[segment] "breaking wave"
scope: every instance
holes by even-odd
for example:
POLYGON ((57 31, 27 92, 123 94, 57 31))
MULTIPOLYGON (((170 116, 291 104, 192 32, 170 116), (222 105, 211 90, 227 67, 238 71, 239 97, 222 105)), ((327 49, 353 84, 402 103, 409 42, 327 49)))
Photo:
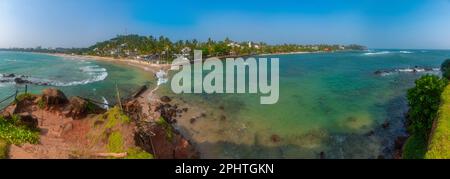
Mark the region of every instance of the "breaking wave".
POLYGON ((426 68, 416 67, 414 68, 403 68, 388 70, 379 70, 375 72, 376 75, 385 76, 402 73, 425 73, 434 74, 438 74, 441 72, 440 69, 441 68, 426 68))
POLYGON ((376 52, 370 51, 369 52, 363 53, 363 55, 370 56, 379 55, 392 54, 396 53, 405 54, 411 54, 415 52, 409 51, 380 51, 376 52))
POLYGON ((47 86, 66 87, 71 86, 84 85, 96 82, 105 80, 108 76, 107 70, 104 68, 100 68, 100 67, 96 65, 94 66, 88 66, 82 67, 81 66, 80 71, 85 73, 89 75, 87 79, 76 81, 65 82, 63 81, 53 80, 42 78, 27 76, 22 75, 8 74, 14 76, 8 76, 7 74, 1 75, 0 76, 0 84, 10 83, 23 84, 30 84, 42 86, 47 86))
POLYGON ((387 51, 382 51, 378 52, 368 52, 363 54, 369 56, 374 55, 380 55, 392 53, 393 52, 387 51))

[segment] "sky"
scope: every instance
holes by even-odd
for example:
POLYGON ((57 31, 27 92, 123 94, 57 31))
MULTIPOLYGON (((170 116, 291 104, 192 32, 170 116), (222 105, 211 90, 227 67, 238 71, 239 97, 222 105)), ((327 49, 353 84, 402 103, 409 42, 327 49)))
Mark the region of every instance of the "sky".
POLYGON ((221 40, 227 37, 239 41, 261 41, 273 44, 293 43, 302 44, 359 44, 374 48, 423 49, 450 49, 450 0, 264 0, 230 0, 226 1, 212 0, 58 0, 0 0, 0 48, 19 47, 87 47, 99 41, 107 40, 120 34, 133 34, 158 36, 163 35, 175 40, 195 39, 205 40, 209 37, 216 40, 221 40))

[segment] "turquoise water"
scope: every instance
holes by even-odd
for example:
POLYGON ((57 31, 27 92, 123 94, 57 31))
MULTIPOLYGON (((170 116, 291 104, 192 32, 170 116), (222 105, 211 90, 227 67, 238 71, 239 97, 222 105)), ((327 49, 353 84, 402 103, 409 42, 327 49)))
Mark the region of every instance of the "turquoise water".
MULTIPOLYGON (((377 50, 369 52, 350 52, 286 55, 266 56, 280 58, 280 101, 274 105, 260 105, 260 99, 258 95, 228 95, 224 94, 208 95, 182 95, 183 100, 194 101, 197 105, 201 105, 207 117, 198 119, 194 124, 184 123, 179 127, 198 144, 204 158, 318 158, 322 151, 327 158, 376 158, 380 156, 387 158, 392 157, 395 138, 406 133, 403 126, 404 115, 407 111, 407 105, 405 97, 407 89, 412 87, 415 80, 426 72, 413 73, 406 70, 415 66, 427 68, 438 68, 443 61, 450 56, 450 51, 413 50, 409 51, 391 50, 377 50), (375 75, 376 70, 401 71, 382 75, 375 75), (390 127, 386 129, 381 128, 386 121, 390 123, 390 127)), ((164 94, 170 94, 170 89, 166 86, 164 94)), ((439 74, 438 69, 427 73, 439 74)))
MULTIPOLYGON (((260 95, 228 95, 224 94, 206 95, 172 95, 169 84, 165 84, 158 93, 170 95, 180 102, 185 101, 190 109, 205 113, 193 124, 189 124, 189 117, 186 121, 179 120, 179 129, 197 145, 204 158, 318 158, 322 151, 327 158, 376 158, 382 155, 386 158, 392 157, 395 138, 405 134, 403 124, 407 106, 405 96, 407 89, 412 87, 415 79, 426 73, 412 73, 405 69, 417 66, 421 67, 438 68, 445 58, 450 58, 450 51, 418 50, 401 51, 397 50, 375 50, 371 52, 347 52, 267 56, 280 58, 280 101, 273 105, 260 105, 260 95), (402 69, 404 71, 375 76, 374 71, 381 70, 393 71, 402 69), (386 130, 380 126, 387 121, 391 124, 386 130)), ((0 74, 14 73, 20 75, 30 76, 33 81, 42 81, 55 85, 70 96, 76 95, 96 97, 104 96, 109 101, 114 101, 116 82, 124 95, 131 93, 142 84, 156 84, 151 74, 123 66, 108 63, 25 53, 0 52, 0 74)), ((16 88, 24 89, 12 83, 0 83, 0 99, 14 92, 16 88)), ((31 91, 38 92, 44 87, 30 86, 31 91)))
MULTIPOLYGON (((60 88, 67 96, 80 96, 92 98, 102 102, 104 97, 110 103, 115 103, 116 96, 116 83, 124 98, 134 92, 141 86, 147 84, 151 86, 154 85, 152 74, 130 68, 124 65, 107 63, 99 61, 86 60, 74 58, 52 56, 40 54, 13 52, 0 52, 0 80, 8 79, 1 74, 14 74, 17 76, 26 76, 25 79, 33 82, 46 83, 53 87, 60 88)), ((17 85, 12 82, 0 83, 0 100, 14 93, 16 89, 23 91, 24 85, 17 85)), ((33 93, 40 93, 41 90, 48 87, 29 85, 28 88, 33 93)), ((2 103, 0 107, 4 106, 7 103, 2 103)))

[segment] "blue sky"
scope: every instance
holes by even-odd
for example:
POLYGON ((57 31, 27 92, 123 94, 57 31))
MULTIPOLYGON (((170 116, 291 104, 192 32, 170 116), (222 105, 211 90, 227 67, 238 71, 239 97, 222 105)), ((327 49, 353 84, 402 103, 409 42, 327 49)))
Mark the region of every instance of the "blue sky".
POLYGON ((144 35, 165 35, 174 40, 195 38, 203 41, 209 37, 216 39, 222 39, 226 37, 238 40, 262 41, 274 44, 285 43, 315 44, 320 43, 334 43, 345 44, 356 43, 366 45, 372 48, 431 48, 450 49, 450 0, 310 0, 230 0, 226 1, 212 0, 166 0, 162 1, 152 0, 0 0, 0 47, 34 47, 40 45, 47 47, 85 47, 99 41, 108 39, 118 34, 133 33, 144 35))

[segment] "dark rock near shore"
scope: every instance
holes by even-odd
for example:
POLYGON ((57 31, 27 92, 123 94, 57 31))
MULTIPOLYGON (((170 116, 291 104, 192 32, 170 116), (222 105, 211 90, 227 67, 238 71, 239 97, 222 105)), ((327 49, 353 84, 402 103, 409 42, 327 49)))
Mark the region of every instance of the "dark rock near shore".
POLYGON ((390 122, 386 120, 382 125, 383 130, 384 129, 388 129, 390 126, 390 122))
POLYGON ((319 157, 321 159, 326 159, 326 155, 325 152, 320 152, 319 157))
POLYGON ((407 136, 399 136, 395 141, 394 148, 395 152, 394 153, 394 158, 397 159, 402 159, 403 151, 403 147, 406 142, 408 138, 407 136))
POLYGON ((188 140, 185 139, 176 131, 173 128, 167 129, 160 125, 153 125, 149 123, 139 123, 138 128, 134 136, 135 144, 147 152, 154 154, 157 159, 194 159, 199 158, 199 154, 188 140), (173 136, 171 140, 167 140, 167 133, 172 133, 173 136))
POLYGON ((72 97, 69 101, 68 110, 66 114, 67 117, 71 117, 74 119, 80 119, 84 118, 89 114, 98 114, 106 112, 107 111, 94 104, 89 102, 86 100, 82 98, 78 97, 72 97))
POLYGON ((172 123, 176 123, 175 117, 177 117, 178 112, 176 104, 175 106, 173 106, 169 104, 160 104, 160 105, 156 107, 155 111, 160 113, 161 115, 167 122, 172 123))
POLYGON ((273 143, 277 143, 281 141, 281 137, 278 135, 275 134, 271 136, 271 140, 273 143))
POLYGON ((145 116, 140 116, 141 113, 142 115, 143 109, 143 108, 139 102, 138 100, 133 100, 128 102, 123 106, 124 108, 124 110, 130 118, 136 121, 141 119, 141 118, 145 116))
POLYGON ((15 74, 3 74, 3 77, 10 78, 14 78, 15 76, 15 74))
POLYGON ((161 101, 165 103, 169 103, 173 100, 171 98, 167 96, 164 96, 160 98, 161 101))
POLYGON ((384 72, 380 70, 378 70, 373 73, 376 75, 382 75, 384 72))
POLYGON ((194 124, 195 123, 197 119, 195 118, 191 118, 190 121, 191 124, 194 124))
POLYGON ((16 84, 23 84, 30 83, 30 82, 21 78, 15 78, 14 81, 16 84))

